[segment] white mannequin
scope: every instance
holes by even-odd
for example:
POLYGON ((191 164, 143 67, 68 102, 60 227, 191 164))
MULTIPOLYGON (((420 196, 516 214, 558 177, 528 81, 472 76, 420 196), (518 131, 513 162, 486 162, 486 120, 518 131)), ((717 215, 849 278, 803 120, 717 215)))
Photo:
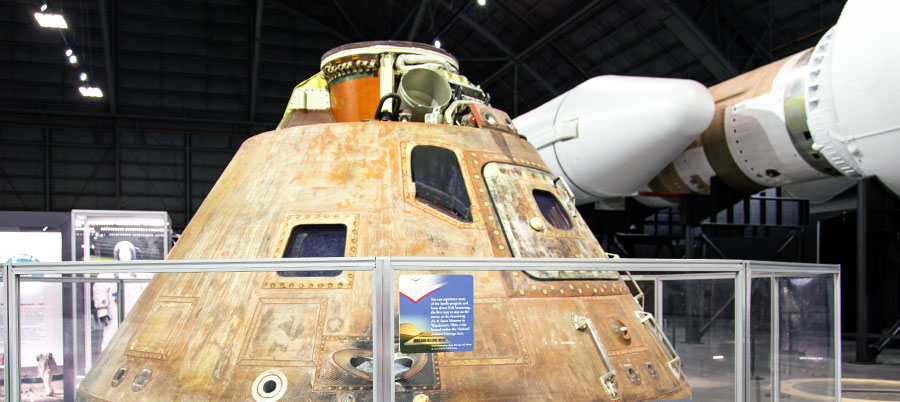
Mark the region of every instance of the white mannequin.
MULTIPOLYGON (((116 283, 110 282, 98 282, 93 285, 93 299, 98 318, 104 326, 101 350, 105 349, 118 327, 118 288, 116 283)), ((131 261, 137 258, 137 248, 129 241, 120 241, 114 248, 114 259, 118 261, 131 261)), ((129 311, 148 284, 144 282, 137 283, 125 283, 125 313, 129 311)), ((146 273, 129 273, 125 274, 113 273, 98 274, 98 278, 129 279, 147 279, 152 278, 152 274, 146 273)))

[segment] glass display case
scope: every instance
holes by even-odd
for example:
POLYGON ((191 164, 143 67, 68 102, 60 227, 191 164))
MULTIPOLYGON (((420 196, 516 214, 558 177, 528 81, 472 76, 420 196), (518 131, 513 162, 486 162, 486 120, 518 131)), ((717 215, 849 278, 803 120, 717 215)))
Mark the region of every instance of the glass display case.
POLYGON ((71 210, 72 259, 76 261, 106 261, 161 260, 165 258, 173 242, 170 216, 164 211, 89 210, 71 210))
POLYGON ((268 401, 299 396, 342 401, 451 400, 521 395, 547 400, 574 400, 589 392, 602 401, 615 393, 623 401, 667 378, 686 379, 695 400, 777 401, 828 398, 840 394, 839 306, 839 266, 722 260, 663 260, 469 259, 376 257, 305 259, 35 263, 4 264, 6 313, 4 385, 5 400, 32 400, 44 393, 42 364, 35 369, 31 362, 44 353, 26 348, 22 341, 33 328, 62 328, 63 350, 53 352, 57 369, 50 369, 50 387, 70 401, 77 390, 85 395, 146 392, 145 398, 180 380, 177 368, 168 380, 166 360, 181 368, 185 363, 179 352, 223 357, 208 364, 221 382, 206 388, 235 398, 268 401), (22 303, 30 285, 53 283, 62 286, 61 299, 76 300, 76 288, 103 283, 127 291, 133 279, 97 277, 112 272, 160 273, 133 310, 103 356, 82 341, 97 319, 83 313, 85 303, 64 303, 62 311, 24 317, 23 312, 35 308, 22 303), (410 306, 423 300, 430 302, 430 318, 417 317, 410 306), (161 341, 152 339, 154 333, 166 334, 161 341))

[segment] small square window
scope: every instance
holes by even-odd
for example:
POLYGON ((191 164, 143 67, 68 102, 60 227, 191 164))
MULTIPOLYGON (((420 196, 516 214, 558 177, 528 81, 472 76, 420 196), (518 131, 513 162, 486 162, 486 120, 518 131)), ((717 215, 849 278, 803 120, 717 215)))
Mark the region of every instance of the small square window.
POLYGON ((555 228, 563 230, 570 230, 572 227, 571 222, 561 205, 554 195, 546 191, 540 190, 533 190, 533 196, 544 218, 555 228))
MULTIPOLYGON (((294 227, 282 258, 341 257, 345 256, 346 238, 346 225, 302 225, 294 227)), ((278 271, 279 276, 286 277, 332 277, 340 275, 341 270, 330 270, 328 271, 278 271)))
POLYGON ((464 222, 472 222, 471 205, 460 165, 456 154, 451 150, 439 147, 422 145, 414 147, 411 152, 411 165, 412 179, 416 187, 416 199, 438 210, 447 215, 464 222))

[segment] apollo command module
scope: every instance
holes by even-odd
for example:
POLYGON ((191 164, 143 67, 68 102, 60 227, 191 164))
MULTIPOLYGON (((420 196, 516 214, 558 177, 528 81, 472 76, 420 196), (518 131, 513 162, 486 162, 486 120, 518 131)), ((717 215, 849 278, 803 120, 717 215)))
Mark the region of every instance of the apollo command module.
MULTIPOLYGON (((231 259, 301 257, 407 256, 604 258, 608 257, 577 212, 572 192, 555 176, 505 112, 491 107, 483 90, 460 74, 457 59, 439 48, 408 42, 363 42, 336 48, 323 55, 320 72, 295 88, 278 129, 248 139, 229 164, 169 255, 169 259, 231 259)), ((78 401, 143 400, 372 401, 372 275, 361 271, 305 271, 297 272, 171 273, 157 274, 76 392, 78 401)), ((687 401, 692 394, 676 353, 649 313, 644 312, 618 273, 609 271, 522 271, 468 271, 474 278, 475 345, 472 352, 401 354, 394 356, 397 401, 687 401)), ((694 81, 656 79, 659 84, 676 92, 701 93, 706 89, 694 81)), ((712 98, 697 96, 702 109, 690 114, 704 128, 712 117, 712 98)))

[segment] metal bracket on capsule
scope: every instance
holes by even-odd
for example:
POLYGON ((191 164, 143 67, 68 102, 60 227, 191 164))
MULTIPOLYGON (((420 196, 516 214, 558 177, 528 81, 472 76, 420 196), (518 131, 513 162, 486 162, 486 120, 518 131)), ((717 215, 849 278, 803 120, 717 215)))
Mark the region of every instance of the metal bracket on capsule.
POLYGON ((663 342, 672 359, 668 361, 668 365, 677 380, 682 378, 680 367, 681 364, 680 357, 665 334, 661 329, 652 314, 644 311, 634 311, 640 321, 645 324, 649 323, 650 330, 657 334, 657 335, 663 342))
POLYGON ((604 388, 612 400, 618 400, 619 396, 617 387, 616 372, 603 345, 600 340, 596 330, 591 320, 584 316, 573 314, 572 318, 575 328, 580 331, 589 330, 596 346, 600 353, 604 363, 608 369, 608 372, 600 376, 601 382, 604 388))
POLYGON ((559 176, 554 179, 553 182, 554 187, 558 188, 565 194, 567 199, 564 203, 573 218, 578 216, 578 212, 576 208, 575 200, 575 196, 574 194, 566 182, 559 176))
MULTIPOLYGON (((630 271, 625 271, 629 278, 629 279, 637 292, 633 297, 635 301, 640 307, 643 312, 645 309, 645 295, 641 288, 633 277, 630 271)), ((618 258, 618 256, 615 257, 618 258)))

